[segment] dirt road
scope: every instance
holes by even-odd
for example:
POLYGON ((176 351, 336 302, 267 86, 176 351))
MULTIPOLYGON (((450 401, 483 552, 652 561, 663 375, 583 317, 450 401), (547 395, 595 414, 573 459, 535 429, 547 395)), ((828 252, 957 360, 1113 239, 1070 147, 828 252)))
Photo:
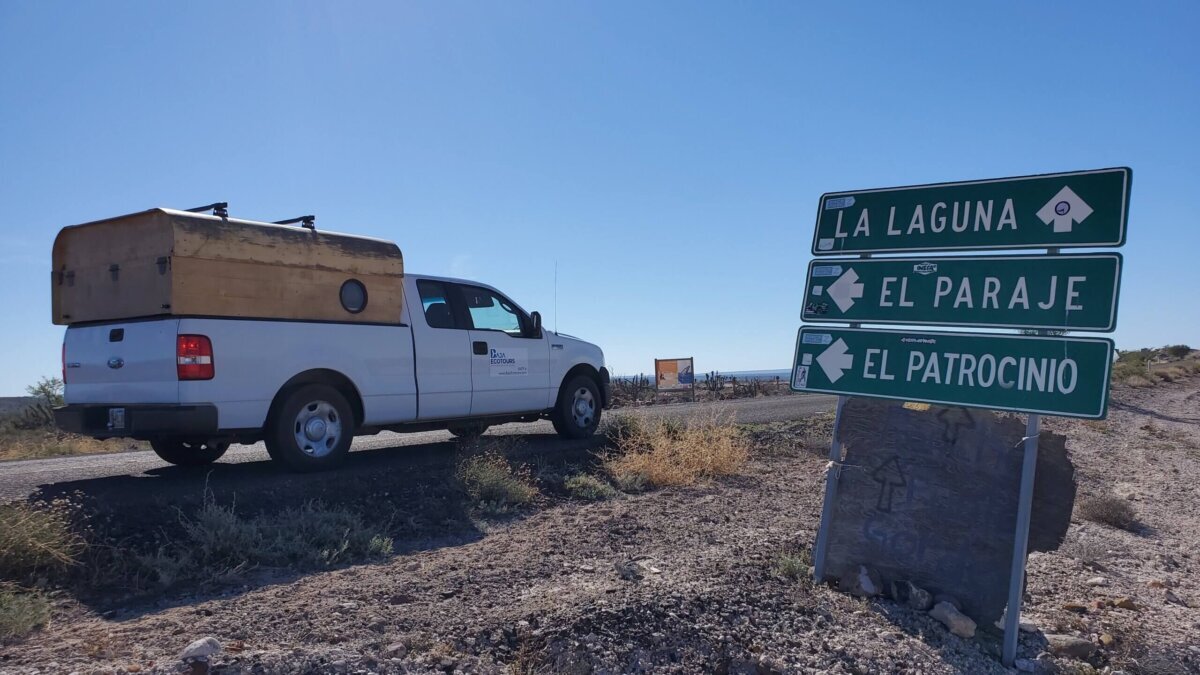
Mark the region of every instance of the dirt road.
MULTIPOLYGON (((195 471, 186 471, 168 465, 150 451, 143 451, 0 463, 0 501, 25 498, 37 490, 124 476, 137 477, 137 481, 119 481, 124 487, 140 490, 161 487, 170 488, 173 481, 192 481, 199 474, 195 471)), ((652 417, 663 416, 680 418, 706 414, 715 409, 741 423, 760 423, 789 420, 833 409, 837 397, 818 395, 797 395, 753 399, 731 400, 718 403, 679 404, 620 410, 619 412, 652 417)), ((439 456, 446 457, 447 442, 452 438, 448 432, 428 432, 405 434, 384 433, 355 439, 351 466, 364 468, 380 462, 434 460, 439 456)), ((250 446, 233 446, 215 467, 225 475, 248 474, 261 481, 282 472, 270 466, 265 449, 260 443, 250 446), (245 465, 240 472, 230 470, 229 464, 245 465)), ((543 452, 582 446, 558 440, 548 421, 534 424, 508 424, 488 430, 490 435, 505 434, 525 435, 534 449, 543 452)), ((607 416, 617 411, 606 411, 607 416)))

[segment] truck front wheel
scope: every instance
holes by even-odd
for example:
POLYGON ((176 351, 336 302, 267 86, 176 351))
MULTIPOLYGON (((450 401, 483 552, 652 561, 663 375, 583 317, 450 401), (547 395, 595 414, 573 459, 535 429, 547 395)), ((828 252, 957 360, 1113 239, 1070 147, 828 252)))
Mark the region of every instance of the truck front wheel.
POLYGON ((347 456, 353 436, 354 420, 351 408, 345 397, 334 387, 322 384, 303 385, 289 394, 272 417, 264 438, 270 456, 295 471, 316 471, 331 468, 341 463, 347 456))
POLYGON ((555 409, 551 417, 552 424, 559 435, 565 438, 579 439, 591 436, 599 426, 601 414, 601 399, 599 390, 594 380, 586 375, 578 375, 567 382, 561 390, 555 409))
POLYGON ((151 439, 151 447, 160 458, 169 463, 181 466, 201 466, 210 464, 218 460, 227 450, 230 444, 225 441, 206 441, 194 442, 171 438, 151 439))

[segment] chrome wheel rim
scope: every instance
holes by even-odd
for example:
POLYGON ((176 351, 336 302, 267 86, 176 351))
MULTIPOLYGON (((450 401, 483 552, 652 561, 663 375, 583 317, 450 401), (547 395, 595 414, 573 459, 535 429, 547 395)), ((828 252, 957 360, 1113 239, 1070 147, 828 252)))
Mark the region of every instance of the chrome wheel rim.
POLYGON ((311 457, 322 457, 333 451, 342 436, 342 422, 336 408, 326 401, 314 401, 303 406, 297 415, 294 424, 294 434, 297 446, 302 452, 311 457))
POLYGON ((590 390, 585 387, 580 387, 574 394, 571 408, 573 419, 576 425, 581 428, 586 428, 591 425, 595 417, 596 406, 595 402, 595 398, 590 390))

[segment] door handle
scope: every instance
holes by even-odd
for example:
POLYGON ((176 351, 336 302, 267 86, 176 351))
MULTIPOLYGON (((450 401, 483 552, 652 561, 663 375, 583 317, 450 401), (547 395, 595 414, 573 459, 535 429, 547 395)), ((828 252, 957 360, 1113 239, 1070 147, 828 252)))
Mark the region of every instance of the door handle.
POLYGON ((476 355, 488 355, 488 347, 486 342, 482 341, 473 341, 473 353, 476 355))

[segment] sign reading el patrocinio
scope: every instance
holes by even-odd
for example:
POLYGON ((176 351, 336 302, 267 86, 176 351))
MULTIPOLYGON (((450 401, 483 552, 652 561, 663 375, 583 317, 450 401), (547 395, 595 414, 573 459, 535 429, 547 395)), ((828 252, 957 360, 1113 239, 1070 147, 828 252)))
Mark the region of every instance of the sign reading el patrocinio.
POLYGON ((842 328, 804 327, 799 332, 792 386, 797 391, 822 392, 1097 419, 1105 417, 1113 344, 1109 339, 842 328))
POLYGON ((881 252, 1079 247, 1119 247, 1125 243, 1131 170, 1124 167, 1099 170, 857 191, 826 193, 819 202, 812 254, 820 256, 881 252))

